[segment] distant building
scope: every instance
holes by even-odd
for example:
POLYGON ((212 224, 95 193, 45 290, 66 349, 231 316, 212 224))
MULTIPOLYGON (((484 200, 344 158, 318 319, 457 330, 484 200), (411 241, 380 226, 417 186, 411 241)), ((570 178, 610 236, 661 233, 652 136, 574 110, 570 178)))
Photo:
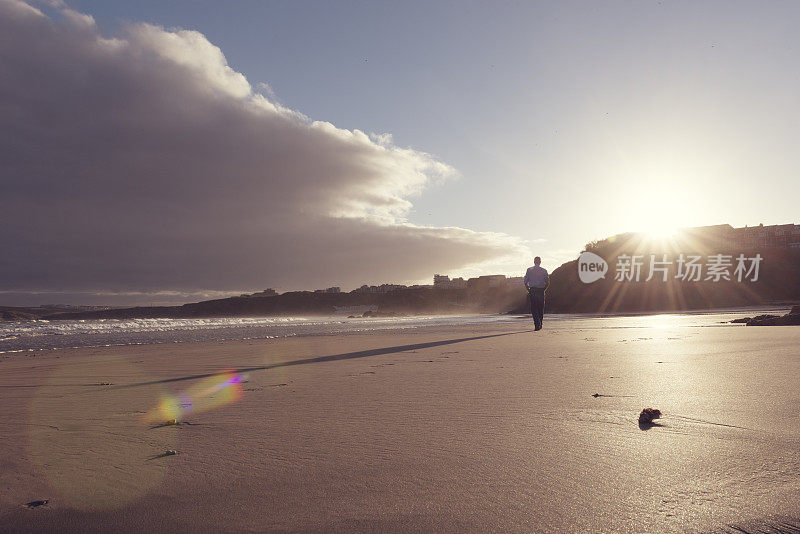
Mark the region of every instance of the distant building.
POLYGON ((405 289, 407 288, 407 286, 399 284, 381 284, 379 287, 380 292, 387 292, 405 289))
POLYGON ((450 279, 448 275, 434 274, 433 281, 434 288, 442 288, 449 287, 450 279))
POLYGON ((352 293, 377 293, 378 291, 378 287, 376 286, 370 286, 365 284, 353 290, 352 293))
POLYGON ((499 287, 505 284, 506 280, 506 275, 485 275, 479 277, 479 280, 485 280, 490 288, 493 287, 499 287))
POLYGON ((250 296, 264 297, 269 296, 276 296, 278 295, 277 291, 272 288, 268 288, 260 292, 254 293, 250 296))
POLYGON ((467 287, 467 283, 465 279, 461 277, 457 277, 459 278, 455 278, 450 281, 450 288, 455 289, 464 289, 467 287))
POLYGON ((509 287, 524 287, 524 277, 510 277, 506 278, 506 285, 509 287))
POLYGON ((749 248, 753 249, 762 248, 800 248, 800 225, 792 224, 777 225, 765 226, 762 224, 756 227, 733 228, 729 235, 729 239, 733 245, 739 248, 749 248))
POLYGON ((467 287, 474 290, 483 290, 491 288, 497 288, 505 285, 506 281, 505 275, 484 275, 476 278, 471 278, 467 280, 467 287))
POLYGON ((320 289, 313 291, 316 293, 340 293, 341 291, 340 287, 336 286, 335 286, 324 289, 320 289))
POLYGON ((443 275, 435 274, 434 279, 433 288, 438 289, 463 289, 467 287, 467 282, 463 278, 459 277, 451 280, 448 275, 443 275))
POLYGON ((387 293, 387 292, 405 289, 407 288, 407 286, 398 284, 381 284, 380 286, 368 285, 364 285, 352 291, 354 293, 387 293))
POLYGON ((800 225, 790 224, 765 226, 761 224, 751 227, 747 226, 739 228, 735 228, 728 224, 683 229, 682 233, 692 238, 700 240, 712 246, 723 248, 748 249, 779 248, 800 248, 800 225))

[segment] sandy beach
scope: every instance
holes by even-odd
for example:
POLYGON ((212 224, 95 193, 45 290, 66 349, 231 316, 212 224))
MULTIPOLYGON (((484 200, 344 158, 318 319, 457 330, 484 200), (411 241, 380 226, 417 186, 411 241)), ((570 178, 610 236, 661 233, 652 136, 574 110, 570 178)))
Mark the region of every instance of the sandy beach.
POLYGON ((532 332, 528 323, 278 339, 74 349, 0 355, 0 532, 74 531, 91 532, 429 531, 622 532, 750 531, 777 524, 799 525, 800 501, 800 329, 791 327, 719 327, 561 328, 532 332), (637 416, 644 407, 660 408, 664 416, 652 426, 639 426, 637 416), (177 424, 165 424, 172 413, 177 424))

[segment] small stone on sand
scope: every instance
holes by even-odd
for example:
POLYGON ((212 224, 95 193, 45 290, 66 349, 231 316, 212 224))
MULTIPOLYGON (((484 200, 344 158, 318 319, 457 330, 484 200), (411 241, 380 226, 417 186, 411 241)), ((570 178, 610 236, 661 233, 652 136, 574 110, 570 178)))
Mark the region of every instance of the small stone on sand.
POLYGON ((646 408, 642 410, 639 416, 639 423, 644 424, 650 424, 653 420, 661 417, 661 411, 657 409, 650 408, 646 408))

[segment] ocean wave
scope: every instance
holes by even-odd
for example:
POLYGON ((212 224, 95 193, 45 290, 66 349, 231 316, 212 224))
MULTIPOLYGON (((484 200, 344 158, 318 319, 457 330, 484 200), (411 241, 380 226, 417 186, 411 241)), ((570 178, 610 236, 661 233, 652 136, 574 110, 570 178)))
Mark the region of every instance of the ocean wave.
POLYGON ((36 336, 86 334, 102 334, 120 332, 161 332, 181 330, 194 330, 214 328, 230 328, 248 326, 262 326, 315 324, 304 317, 250 318, 215 318, 181 319, 156 318, 77 320, 50 321, 46 320, 22 321, 0 323, 0 341, 16 336, 36 336))
MULTIPOLYGON (((530 316, 488 315, 432 316, 345 318, 341 316, 319 317, 248 317, 226 318, 58 320, 18 321, 0 323, 0 353, 81 347, 154 344, 176 342, 244 340, 296 336, 314 336, 353 333, 366 333, 392 329, 404 330, 431 327, 448 327, 473 324, 517 323, 522 327, 529 326, 530 316)), ((725 310, 694 313, 622 315, 547 315, 546 320, 549 329, 566 329, 584 332, 593 330, 624 329, 634 335, 635 329, 647 329, 651 332, 665 331, 677 327, 740 327, 727 322, 741 315, 744 311, 725 310)), ((650 338, 631 337, 632 342, 650 338)))

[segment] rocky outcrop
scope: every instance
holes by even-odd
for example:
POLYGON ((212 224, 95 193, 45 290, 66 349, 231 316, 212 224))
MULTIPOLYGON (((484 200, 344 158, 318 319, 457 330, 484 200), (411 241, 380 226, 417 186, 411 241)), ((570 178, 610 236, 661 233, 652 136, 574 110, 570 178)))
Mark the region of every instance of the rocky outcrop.
POLYGON ((793 306, 788 314, 781 316, 762 316, 753 318, 746 322, 747 326, 777 326, 800 325, 800 306, 793 306))
POLYGON ((124 308, 104 310, 52 313, 41 317, 50 320, 156 318, 299 316, 333 316, 338 309, 347 308, 370 307, 370 311, 362 315, 351 314, 355 317, 395 317, 426 314, 501 313, 511 308, 519 295, 525 293, 522 288, 507 284, 498 288, 480 287, 459 289, 411 288, 394 290, 383 293, 320 293, 305 291, 289 292, 273 296, 233 297, 174 306, 124 308))
POLYGON ((764 314, 754 317, 748 317, 740 318, 729 321, 730 323, 741 324, 746 324, 750 322, 750 321, 771 319, 781 317, 777 315, 764 314))
POLYGON ((19 321, 36 319, 39 316, 29 313, 14 311, 4 310, 0 310, 0 320, 5 321, 19 321))
MULTIPOLYGON (((631 250, 623 244, 608 243, 604 247, 591 250, 607 261, 609 271, 605 277, 590 283, 580 281, 577 261, 573 260, 549 272, 551 284, 546 294, 546 313, 617 313, 691 310, 746 307, 769 307, 788 302, 800 303, 800 249, 781 249, 771 248, 755 250, 717 249, 700 250, 677 248, 661 249, 654 247, 631 250), (698 281, 677 279, 674 261, 681 254, 701 254, 705 266, 709 254, 728 254, 734 259, 741 253, 747 257, 762 256, 757 282, 751 281, 745 277, 739 282, 732 266, 730 279, 708 280, 706 267, 698 281), (622 253, 642 255, 645 263, 641 271, 640 281, 616 281, 616 260, 622 253), (648 281, 649 273, 647 269, 652 254, 659 258, 665 253, 673 263, 667 281, 656 275, 648 281)), ((528 312, 527 297, 522 291, 513 310, 516 314, 528 312)))

